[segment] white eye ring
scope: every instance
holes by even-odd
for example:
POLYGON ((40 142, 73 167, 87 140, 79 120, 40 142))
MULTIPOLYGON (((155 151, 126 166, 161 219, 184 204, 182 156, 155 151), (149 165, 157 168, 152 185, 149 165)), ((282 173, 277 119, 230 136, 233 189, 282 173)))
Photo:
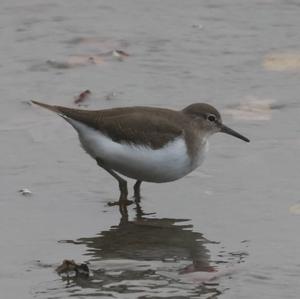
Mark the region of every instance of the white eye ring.
POLYGON ((215 122, 216 120, 216 116, 213 114, 209 114, 207 117, 208 120, 212 122, 215 122))

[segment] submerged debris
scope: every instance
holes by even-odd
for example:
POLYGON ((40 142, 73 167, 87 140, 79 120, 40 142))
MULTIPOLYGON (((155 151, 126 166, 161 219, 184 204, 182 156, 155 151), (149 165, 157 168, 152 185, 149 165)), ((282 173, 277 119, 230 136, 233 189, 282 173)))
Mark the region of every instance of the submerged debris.
POLYGON ((85 53, 78 55, 72 55, 62 61, 52 60, 47 60, 45 64, 39 64, 32 67, 33 70, 47 70, 47 66, 52 68, 61 70, 65 69, 69 69, 91 65, 100 65, 104 63, 111 58, 116 58, 120 61, 122 61, 130 55, 122 50, 115 49, 97 54, 85 54, 85 53))
POLYGON ((290 206, 289 211, 290 213, 296 215, 300 215, 300 204, 294 204, 296 205, 290 206))
POLYGON ((295 52, 289 51, 291 52, 273 53, 269 54, 265 57, 263 62, 263 66, 266 70, 273 71, 299 71, 300 69, 300 54, 299 52, 295 52))
POLYGON ((75 98, 74 102, 75 104, 79 104, 83 102, 88 99, 91 94, 91 91, 87 89, 88 90, 86 90, 82 92, 77 96, 75 98))
POLYGON ((32 193, 29 189, 25 188, 18 190, 19 193, 24 196, 31 196, 32 194, 32 193))
MULTIPOLYGON (((46 65, 56 69, 69 69, 77 67, 81 67, 93 64, 94 65, 103 63, 103 62, 102 58, 96 56, 84 55, 79 55, 75 56, 73 56, 69 57, 66 61, 64 61, 46 60, 46 65)), ((35 69, 39 69, 36 66, 35 69)))
POLYGON ((48 60, 47 59, 46 64, 49 66, 56 69, 68 69, 73 67, 76 65, 69 64, 71 63, 60 61, 48 60))
POLYGON ((60 275, 71 276, 80 277, 78 276, 84 277, 88 277, 90 273, 88 266, 84 263, 80 264, 76 264, 74 260, 64 260, 61 265, 56 268, 56 272, 60 275))
POLYGON ((102 57, 98 55, 91 55, 85 54, 87 55, 76 55, 70 56, 67 60, 68 63, 72 66, 80 66, 95 65, 99 65, 104 63, 103 57, 102 57))
POLYGON ((234 119, 245 120, 254 120, 263 121, 270 120, 272 116, 272 110, 280 110, 286 107, 282 104, 276 104, 276 101, 272 99, 258 99, 253 97, 249 97, 249 100, 243 103, 235 105, 228 106, 224 111, 225 114, 233 115, 232 116, 234 119))

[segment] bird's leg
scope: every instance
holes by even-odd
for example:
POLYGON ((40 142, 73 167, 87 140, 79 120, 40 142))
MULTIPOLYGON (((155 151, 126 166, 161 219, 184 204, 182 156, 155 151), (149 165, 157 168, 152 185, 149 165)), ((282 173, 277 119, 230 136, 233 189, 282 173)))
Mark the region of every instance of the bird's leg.
POLYGON ((127 181, 125 180, 111 169, 105 166, 105 165, 101 159, 96 159, 98 165, 105 170, 115 178, 118 182, 119 183, 120 197, 118 202, 113 202, 108 204, 111 206, 115 205, 126 206, 132 204, 132 201, 130 201, 127 199, 128 193, 127 185, 127 181))
POLYGON ((142 181, 137 180, 135 184, 134 185, 134 196, 135 200, 137 203, 140 202, 141 197, 140 188, 142 181))

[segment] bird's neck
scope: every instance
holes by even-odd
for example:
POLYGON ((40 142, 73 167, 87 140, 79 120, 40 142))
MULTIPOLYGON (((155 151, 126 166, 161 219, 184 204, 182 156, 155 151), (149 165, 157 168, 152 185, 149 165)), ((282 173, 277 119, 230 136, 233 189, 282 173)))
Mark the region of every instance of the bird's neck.
POLYGON ((211 134, 208 132, 204 131, 200 131, 196 129, 197 130, 190 130, 186 131, 185 139, 186 139, 187 150, 189 155, 192 162, 198 160, 198 156, 201 155, 207 151, 208 145, 208 139, 211 134))

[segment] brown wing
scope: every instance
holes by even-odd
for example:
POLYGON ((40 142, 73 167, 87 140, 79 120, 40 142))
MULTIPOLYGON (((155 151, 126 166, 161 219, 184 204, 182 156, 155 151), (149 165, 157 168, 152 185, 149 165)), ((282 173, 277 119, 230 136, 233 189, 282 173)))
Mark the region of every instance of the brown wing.
POLYGON ((124 114, 119 116, 115 116, 104 119, 102 123, 100 122, 97 129, 104 133, 115 141, 120 143, 123 142, 137 144, 144 144, 156 149, 157 149, 163 146, 173 139, 183 134, 183 130, 174 122, 157 115, 149 115, 146 113, 140 114, 142 113, 134 112, 136 113, 124 114))
POLYGON ((158 149, 173 139, 183 134, 182 117, 178 116, 180 112, 166 109, 146 107, 128 107, 94 111, 68 108, 60 106, 52 106, 37 102, 34 103, 67 117, 83 123, 103 133, 108 136, 113 140, 120 143, 144 144, 149 146, 154 149, 158 149))

